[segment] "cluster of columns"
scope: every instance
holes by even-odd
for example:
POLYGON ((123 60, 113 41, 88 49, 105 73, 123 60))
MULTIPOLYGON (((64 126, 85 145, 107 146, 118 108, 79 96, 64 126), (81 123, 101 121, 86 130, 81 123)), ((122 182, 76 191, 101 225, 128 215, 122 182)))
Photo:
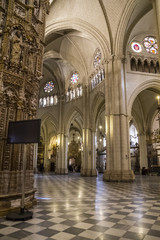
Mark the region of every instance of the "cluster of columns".
MULTIPOLYGON (((125 77, 125 61, 118 57, 112 57, 106 64, 105 93, 105 114, 107 145, 107 166, 104 175, 103 179, 107 181, 130 181, 134 180, 134 175, 131 169, 130 151, 129 140, 129 122, 127 112, 126 102, 125 77)), ((84 176, 97 176, 96 162, 95 135, 96 134, 95 130, 91 124, 91 120, 92 114, 90 107, 90 95, 91 93, 88 85, 83 88, 83 123, 83 150, 82 154, 81 175, 84 176)), ((59 130, 58 139, 59 143, 56 167, 56 174, 64 174, 68 173, 68 161, 67 157, 68 147, 68 135, 64 133, 63 116, 64 102, 60 100, 59 130)))

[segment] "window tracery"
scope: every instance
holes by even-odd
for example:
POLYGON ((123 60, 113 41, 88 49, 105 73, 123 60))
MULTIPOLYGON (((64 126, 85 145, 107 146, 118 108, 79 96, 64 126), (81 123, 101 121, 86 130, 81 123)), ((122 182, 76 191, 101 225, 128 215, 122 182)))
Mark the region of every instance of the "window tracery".
POLYGON ((105 73, 103 68, 101 68, 97 70, 97 72, 91 75, 91 88, 93 89, 94 88, 103 81, 105 77, 105 73))
POLYGON ((79 78, 79 73, 76 71, 72 74, 71 79, 71 83, 74 84, 78 82, 79 78))
POLYGON ((143 43, 144 46, 147 52, 154 54, 157 54, 158 50, 157 39, 153 37, 149 36, 148 36, 144 38, 143 43))
POLYGON ((149 36, 145 37, 142 41, 142 44, 136 41, 133 41, 130 46, 131 46, 132 51, 137 52, 135 53, 139 53, 143 50, 141 49, 144 49, 149 53, 153 54, 157 54, 158 52, 158 47, 157 40, 156 38, 151 36, 149 36), (143 44, 143 48, 142 47, 143 44))
POLYGON ((54 84, 53 81, 50 81, 46 83, 44 87, 44 91, 48 93, 52 92, 54 88, 54 84))

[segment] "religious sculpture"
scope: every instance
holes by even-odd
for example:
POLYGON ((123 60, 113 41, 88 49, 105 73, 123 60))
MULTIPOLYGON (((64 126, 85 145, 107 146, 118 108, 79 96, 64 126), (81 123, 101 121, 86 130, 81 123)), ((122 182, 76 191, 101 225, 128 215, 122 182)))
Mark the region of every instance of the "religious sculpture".
POLYGON ((18 67, 20 63, 20 59, 22 52, 22 36, 19 30, 17 31, 16 31, 11 40, 11 48, 10 61, 11 65, 16 66, 14 67, 18 67))

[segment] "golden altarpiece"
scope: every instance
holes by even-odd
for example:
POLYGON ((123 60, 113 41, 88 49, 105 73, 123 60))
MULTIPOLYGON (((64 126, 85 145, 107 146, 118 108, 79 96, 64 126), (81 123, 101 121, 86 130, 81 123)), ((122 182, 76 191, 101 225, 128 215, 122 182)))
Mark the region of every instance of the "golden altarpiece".
MULTIPOLYGON (((20 206, 21 194, 22 167, 23 153, 23 144, 9 145, 6 141, 9 121, 29 120, 36 118, 36 113, 38 96, 40 80, 42 76, 42 61, 44 45, 44 40, 45 18, 46 14, 49 10, 49 0, 0 0, 0 214, 20 206)), ((26 186, 25 191, 26 194, 25 203, 31 205, 35 202, 34 195, 33 163, 34 149, 33 144, 28 144, 27 149, 26 186)))

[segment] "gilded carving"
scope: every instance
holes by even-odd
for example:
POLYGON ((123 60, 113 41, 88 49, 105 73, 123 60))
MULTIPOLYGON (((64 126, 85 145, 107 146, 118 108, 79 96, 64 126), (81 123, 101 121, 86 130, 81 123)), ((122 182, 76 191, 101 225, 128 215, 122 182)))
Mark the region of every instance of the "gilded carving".
MULTIPOLYGON (((0 0, 0 4, 3 2, 6 11, 3 11, 2 6, 0 5, 0 49, 2 49, 1 55, 0 74, 0 95, 2 102, 0 98, 0 136, 6 137, 8 128, 8 121, 10 120, 14 121, 32 119, 36 117, 36 111, 38 96, 39 80, 42 74, 43 38, 44 40, 44 22, 47 9, 47 1, 44 0, 30 1, 33 6, 34 3, 34 8, 27 6, 29 2, 17 0, 0 0), (34 29, 32 19, 36 20, 34 29), (39 21, 43 19, 43 22, 39 21), (3 13, 1 13, 2 8, 3 13)), ((23 149, 19 148, 15 149, 5 143, 0 146, 0 171, 8 170, 9 174, 15 170, 16 170, 15 175, 13 179, 17 179, 17 186, 21 186, 20 179, 16 177, 18 176, 17 169, 21 172, 22 166, 20 163, 22 162, 23 149)), ((27 162, 28 166, 27 169, 33 170, 33 145, 28 149, 27 162)), ((0 190, 1 195, 4 191, 8 194, 14 191, 17 192, 16 185, 15 183, 11 185, 11 188, 6 187, 6 183, 2 182, 0 190)), ((29 172, 26 185, 29 190, 33 188, 33 178, 29 172)), ((22 191, 20 187, 18 191, 22 191)), ((6 181, 10 182, 10 179, 6 181)))
POLYGON ((6 73, 5 72, 3 79, 3 81, 14 85, 21 86, 22 82, 22 80, 23 79, 19 78, 19 76, 6 73))

